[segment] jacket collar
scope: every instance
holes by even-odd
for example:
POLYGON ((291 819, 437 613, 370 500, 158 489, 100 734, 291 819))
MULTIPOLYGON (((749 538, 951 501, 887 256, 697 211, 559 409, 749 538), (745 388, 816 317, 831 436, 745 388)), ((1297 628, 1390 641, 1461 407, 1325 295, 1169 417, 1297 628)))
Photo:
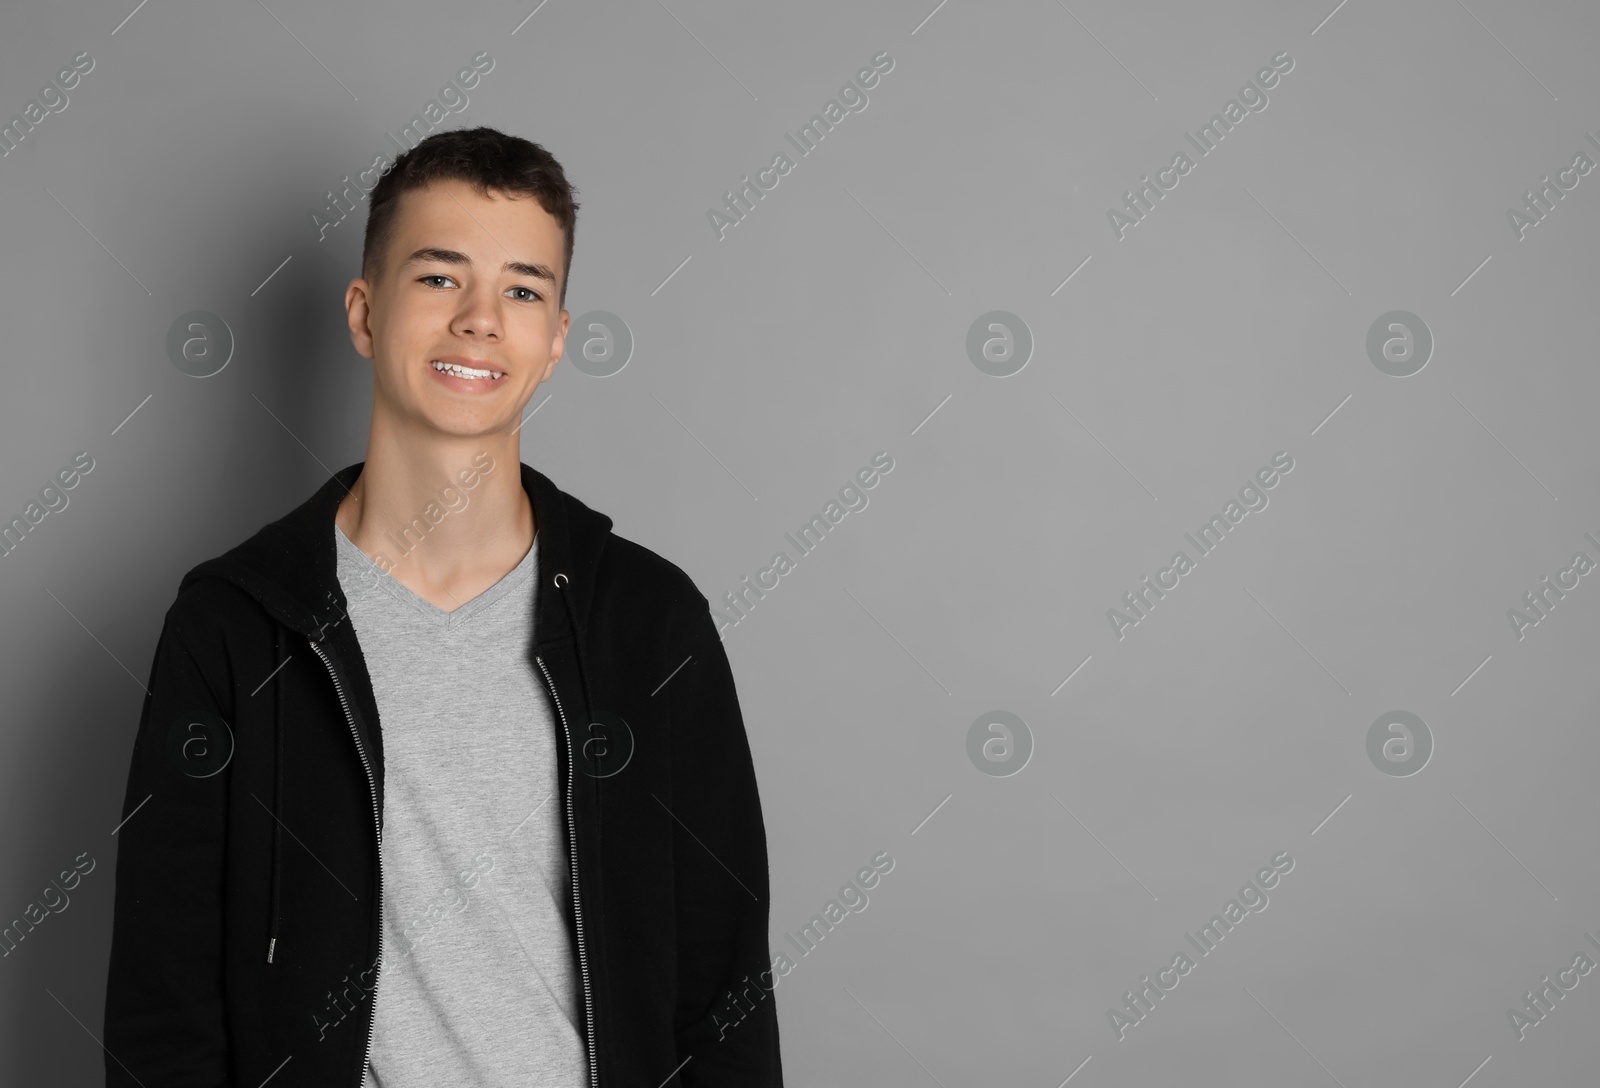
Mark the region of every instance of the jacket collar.
MULTIPOLYGON (((337 472, 303 503, 222 555, 198 564, 184 576, 179 589, 203 577, 221 577, 249 593, 272 615, 288 627, 320 641, 327 627, 346 615, 346 600, 338 582, 334 518, 339 503, 359 476, 365 462, 357 462, 337 472)), ((559 598, 565 596, 580 628, 586 627, 594 592, 594 578, 613 520, 557 487, 547 476, 522 462, 520 479, 533 507, 539 543, 540 590, 536 596, 535 632, 540 644, 567 636, 571 623, 567 608, 559 598), (559 575, 566 575, 562 592, 545 592, 559 575)))

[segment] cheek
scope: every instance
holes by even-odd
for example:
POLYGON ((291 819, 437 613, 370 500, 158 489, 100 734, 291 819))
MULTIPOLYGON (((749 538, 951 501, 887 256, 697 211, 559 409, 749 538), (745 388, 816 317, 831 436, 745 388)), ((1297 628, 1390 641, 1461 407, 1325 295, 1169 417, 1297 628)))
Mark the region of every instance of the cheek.
POLYGON ((419 362, 426 364, 427 358, 419 358, 431 351, 439 351, 449 342, 454 311, 437 298, 420 298, 408 301, 386 313, 381 329, 374 329, 375 337, 393 361, 414 366, 419 362))
MULTIPOLYGON (((557 341, 560 327, 558 318, 545 313, 531 313, 521 317, 516 323, 512 335, 516 338, 519 354, 540 364, 548 360, 554 350, 560 350, 561 346, 557 341)), ((581 352, 585 339, 595 335, 575 327, 570 329, 565 341, 565 352, 581 352)))

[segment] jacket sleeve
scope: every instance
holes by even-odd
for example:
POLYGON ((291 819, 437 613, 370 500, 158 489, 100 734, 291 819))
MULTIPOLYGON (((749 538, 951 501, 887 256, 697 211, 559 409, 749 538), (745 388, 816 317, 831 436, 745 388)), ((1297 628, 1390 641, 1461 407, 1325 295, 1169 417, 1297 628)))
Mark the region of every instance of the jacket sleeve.
POLYGON ((173 1088, 229 1086, 229 1044, 223 1003, 222 904, 230 768, 216 765, 232 752, 231 738, 216 723, 234 724, 230 687, 217 681, 227 670, 221 640, 184 630, 185 600, 183 594, 167 613, 154 658, 134 745, 117 846, 113 924, 104 1021, 106 1084, 109 1088, 162 1085, 173 1088), (196 651, 203 645, 211 651, 210 661, 196 651))
POLYGON ((673 742, 672 765, 678 973, 677 1040, 683 1088, 782 1088, 774 973, 768 946, 769 888, 765 833, 753 763, 729 663, 704 596, 696 594, 700 607, 688 624, 690 660, 670 683, 673 742))

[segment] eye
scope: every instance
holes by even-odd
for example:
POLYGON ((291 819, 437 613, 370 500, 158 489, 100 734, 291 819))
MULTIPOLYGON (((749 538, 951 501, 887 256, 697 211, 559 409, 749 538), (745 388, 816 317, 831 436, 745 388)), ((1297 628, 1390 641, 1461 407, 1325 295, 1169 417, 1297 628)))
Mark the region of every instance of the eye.
POLYGON ((519 301, 533 301, 543 298, 535 291, 525 287, 520 286, 509 289, 515 291, 525 292, 529 297, 519 299, 519 301))
POLYGON ((453 284, 454 281, 447 276, 442 274, 430 274, 419 277, 418 282, 426 283, 431 280, 444 280, 453 284))

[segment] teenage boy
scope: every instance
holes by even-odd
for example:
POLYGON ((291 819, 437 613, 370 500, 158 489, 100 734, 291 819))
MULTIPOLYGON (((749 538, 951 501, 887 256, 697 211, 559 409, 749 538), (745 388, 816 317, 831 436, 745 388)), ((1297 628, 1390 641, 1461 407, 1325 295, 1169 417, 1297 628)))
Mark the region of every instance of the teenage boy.
POLYGON ((343 469, 299 507, 183 577, 156 648, 122 812, 104 1036, 108 1085, 440 1086, 781 1086, 779 1040, 768 943, 769 873, 757 783, 730 668, 706 600, 681 568, 609 530, 613 522, 519 460, 518 434, 528 400, 561 359, 570 317, 564 306, 577 206, 560 164, 540 146, 487 128, 437 133, 400 156, 372 190, 361 272, 344 296, 353 346, 373 363, 373 412, 366 460, 343 469))

